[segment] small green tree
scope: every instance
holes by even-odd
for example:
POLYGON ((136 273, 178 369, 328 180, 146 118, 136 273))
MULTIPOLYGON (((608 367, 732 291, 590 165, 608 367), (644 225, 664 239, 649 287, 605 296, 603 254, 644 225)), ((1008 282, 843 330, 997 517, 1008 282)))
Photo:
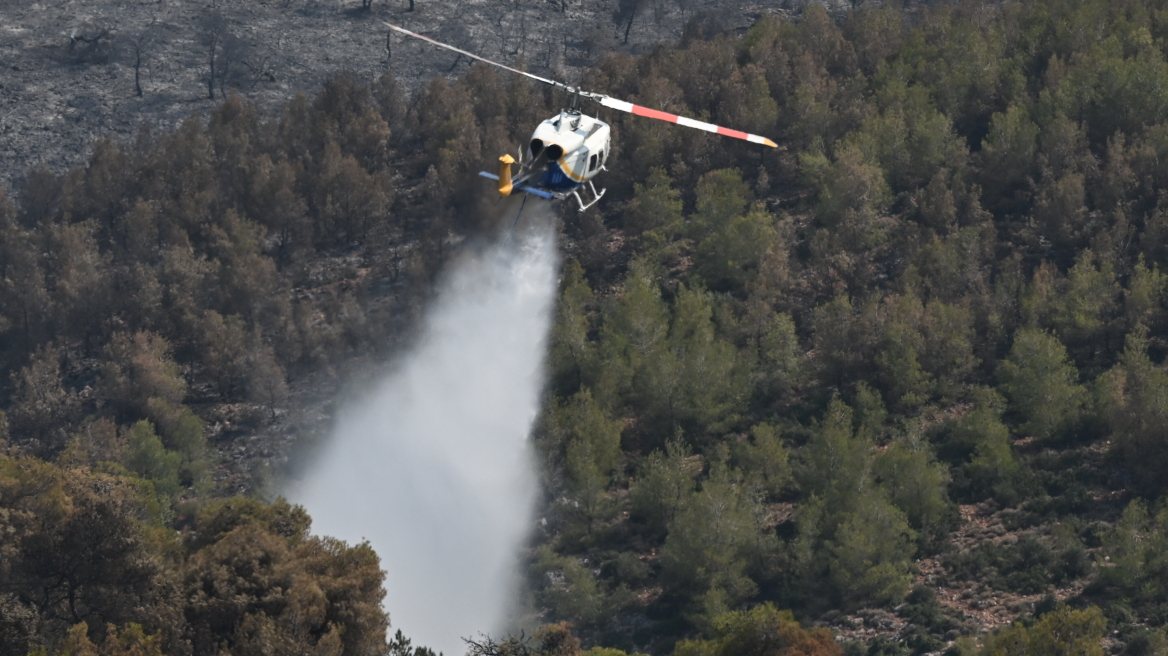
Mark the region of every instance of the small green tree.
POLYGON ((585 278, 583 268, 577 260, 573 259, 565 263, 561 281, 561 289, 554 322, 550 338, 549 365, 553 385, 564 394, 570 394, 584 385, 587 377, 596 376, 594 357, 595 345, 589 338, 592 317, 590 307, 594 301, 594 295, 585 278))
POLYGON ((883 230, 877 218, 887 207, 892 197, 882 169, 877 162, 865 155, 862 150, 851 144, 845 144, 835 152, 834 161, 801 158, 801 165, 808 180, 816 191, 818 199, 817 214, 828 232, 830 242, 842 249, 851 252, 867 250, 882 242, 884 238, 883 230))
POLYGON ((1141 254, 1133 271, 1124 294, 1124 313, 1128 331, 1134 330, 1138 324, 1153 329, 1162 327, 1166 319, 1165 301, 1168 300, 1168 276, 1161 272, 1155 263, 1149 269, 1145 264, 1143 255, 1141 254))
POLYGON ((696 437, 719 433, 737 419, 748 383, 744 369, 738 361, 736 348, 717 335, 713 318, 713 296, 707 291, 683 286, 679 289, 673 309, 673 319, 669 331, 670 357, 661 358, 661 371, 668 380, 675 370, 679 377, 676 388, 679 393, 677 397, 655 399, 669 403, 667 414, 696 437))
POLYGON ((1023 422, 1019 428, 1022 432, 1044 439, 1075 424, 1081 414, 1086 398, 1084 389, 1078 382, 1077 372, 1069 361, 1065 348, 1058 339, 1046 332, 1031 328, 1023 328, 1018 331, 1008 356, 998 367, 999 388, 1010 401, 1010 407, 1023 422))
POLYGON ((684 228, 683 205, 680 192, 673 187, 673 181, 663 168, 654 166, 644 184, 634 184, 634 197, 623 214, 625 228, 631 238, 636 239, 639 247, 651 260, 662 264, 669 263, 678 255, 675 243, 684 228))
POLYGON ((799 391, 809 384, 810 368, 804 357, 805 352, 798 335, 794 322, 787 313, 771 313, 763 326, 763 331, 758 340, 757 359, 753 373, 754 379, 753 389, 756 399, 767 406, 785 407, 793 402, 799 391))
POLYGON ((1116 450, 1134 477, 1137 485, 1143 492, 1152 495, 1158 494, 1168 486, 1164 476, 1165 467, 1168 467, 1168 441, 1164 438, 1168 427, 1168 373, 1153 363, 1148 355, 1148 342, 1145 328, 1137 325, 1137 330, 1127 336, 1127 344, 1118 364, 1096 380, 1096 406, 1113 431, 1116 450))
POLYGON ((981 183, 986 192, 985 197, 995 201, 989 209, 996 210, 1016 211, 1022 209, 1014 195, 1026 185, 1035 172, 1035 151, 1037 146, 1038 128, 1031 119, 1028 110, 1020 104, 1013 104, 1006 111, 993 114, 978 159, 981 175, 981 183))
POLYGON ((1098 265, 1091 250, 1086 249, 1079 252, 1060 293, 1052 301, 1053 310, 1051 324, 1062 342, 1070 347, 1071 353, 1080 366, 1099 366, 1104 357, 1108 355, 1106 347, 1106 328, 1118 305, 1120 289, 1113 268, 1108 264, 1098 265))
POLYGON ((933 376, 935 393, 946 401, 952 402, 961 397, 974 374, 978 361, 973 349, 975 337, 973 314, 968 308, 933 300, 925 306, 922 321, 923 344, 920 356, 922 368, 933 376))
POLYGON ((845 507, 871 487, 872 444, 854 433, 852 409, 837 397, 832 399, 826 413, 816 426, 811 440, 798 452, 799 464, 796 469, 796 478, 804 494, 817 496, 825 500, 830 508, 837 509, 845 507))
POLYGON ((604 590, 594 574, 579 558, 559 555, 546 545, 541 545, 536 552, 536 560, 533 571, 542 578, 551 580, 551 584, 537 592, 537 602, 550 609, 556 618, 586 623, 593 622, 606 611, 604 590))
POLYGON ((605 497, 605 493, 622 461, 620 445, 622 422, 612 419, 593 398, 589 390, 585 388, 565 402, 557 403, 546 412, 544 424, 550 448, 561 461, 567 477, 566 484, 568 494, 590 533, 594 522, 602 517, 610 504, 605 497))
POLYGON ((620 299, 607 308, 603 314, 598 347, 598 370, 596 383, 593 390, 599 400, 608 407, 619 408, 637 373, 644 368, 647 361, 655 357, 664 348, 669 329, 669 311, 661 296, 651 265, 643 260, 635 260, 623 282, 620 299))
POLYGON ((792 483, 793 479, 789 452, 775 427, 765 423, 754 426, 751 430, 751 440, 738 443, 734 456, 740 470, 759 481, 766 493, 772 497, 778 497, 792 483))
POLYGON ((908 590, 911 579, 912 558, 916 551, 915 545, 916 535, 902 512, 879 495, 864 495, 854 506, 854 511, 845 513, 829 546, 829 566, 831 579, 838 593, 844 596, 846 605, 868 602, 887 604, 900 600, 908 590))
POLYGON ((863 381, 859 381, 855 387, 855 393, 853 401, 853 422, 857 437, 872 443, 877 442, 885 432, 885 423, 888 413, 880 392, 863 381))
POLYGON ((201 489, 207 482, 206 436, 204 422, 185 405, 175 406, 157 398, 152 398, 148 404, 149 416, 158 418, 158 431, 164 447, 180 455, 181 459, 179 478, 183 486, 193 486, 201 489))
MULTIPOLYGON (((578 444, 590 454, 590 460, 603 476, 609 477, 620 467, 623 454, 620 447, 622 422, 611 418, 594 398, 589 389, 582 389, 566 402, 558 404, 554 412, 555 428, 559 437, 559 441, 565 452, 573 448, 573 444, 578 444)), ((569 476, 573 475, 569 466, 569 476)))
POLYGON ((730 609, 757 591, 757 586, 746 573, 760 541, 751 498, 744 491, 738 476, 724 465, 715 465, 699 491, 686 500, 672 522, 661 553, 662 569, 670 585, 690 599, 690 620, 701 624, 730 609))
POLYGON ((996 635, 988 637, 982 650, 983 656, 1100 656, 1104 653, 1102 639, 1106 631, 1107 623, 1101 610, 1093 605, 1081 611, 1063 605, 1055 611, 1045 614, 1031 628, 1017 622, 996 635))
POLYGON ((950 461, 957 465, 963 493, 977 500, 992 497, 1003 503, 1014 503, 1021 491, 1021 467, 1014 456, 1008 427, 1000 420, 1006 404, 1004 399, 991 389, 980 387, 974 390, 974 406, 967 414, 955 421, 942 448, 948 453, 950 461))
POLYGON ((778 611, 772 603, 768 602, 747 610, 728 612, 715 616, 711 623, 712 638, 703 640, 682 640, 674 649, 673 656, 815 656, 841 656, 844 652, 826 627, 807 630, 801 627, 790 611, 778 611))
POLYGON ((892 503, 904 513, 922 541, 922 546, 928 546, 944 537, 955 513, 947 494, 949 472, 944 465, 936 461, 931 446, 914 432, 900 438, 875 459, 874 471, 880 483, 887 492, 892 503))
POLYGON ((701 472, 702 466, 700 461, 691 457, 688 446, 678 440, 672 440, 666 443, 664 451, 654 450, 641 464, 630 490, 632 515, 644 521, 652 534, 664 535, 695 486, 695 479, 701 472))
POLYGON ((918 330, 904 323, 894 323, 888 327, 885 336, 886 345, 877 357, 877 362, 880 367, 885 389, 889 390, 889 397, 895 408, 909 412, 924 404, 929 399, 933 386, 932 377, 921 366, 919 354, 923 342, 918 330))
POLYGON ((776 238, 775 220, 762 204, 755 203, 747 212, 711 226, 709 234, 698 242, 695 257, 698 272, 710 287, 717 291, 737 292, 744 289, 758 273, 759 264, 776 238))
POLYGON ((154 482, 157 492, 164 497, 170 497, 177 493, 180 487, 179 474, 182 454, 166 449, 149 421, 141 420, 131 427, 128 438, 129 443, 127 464, 131 470, 154 482))
POLYGON ((709 235, 729 224, 737 217, 742 216, 751 200, 751 192, 748 185, 742 179, 741 171, 734 169, 720 169, 704 174, 698 182, 696 189, 696 212, 690 219, 689 234, 699 244, 709 235))

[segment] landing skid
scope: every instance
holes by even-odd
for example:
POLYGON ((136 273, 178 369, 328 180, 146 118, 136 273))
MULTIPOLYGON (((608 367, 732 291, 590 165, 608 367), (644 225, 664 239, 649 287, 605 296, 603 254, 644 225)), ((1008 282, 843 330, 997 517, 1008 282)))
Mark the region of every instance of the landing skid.
POLYGON ((592 198, 589 202, 585 203, 576 189, 569 193, 576 199, 579 205, 579 211, 583 212, 594 205, 603 197, 607 190, 603 189, 598 193, 591 180, 588 180, 587 184, 591 191, 592 198))

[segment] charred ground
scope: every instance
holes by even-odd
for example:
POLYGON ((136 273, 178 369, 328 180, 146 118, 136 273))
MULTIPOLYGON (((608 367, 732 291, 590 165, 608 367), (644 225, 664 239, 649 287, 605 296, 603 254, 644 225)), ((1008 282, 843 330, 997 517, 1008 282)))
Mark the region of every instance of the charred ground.
POLYGON ((625 3, 624 13, 636 7, 627 45, 620 3, 588 0, 416 2, 412 12, 405 0, 376 0, 370 3, 315 0, 219 0, 215 2, 75 0, 31 3, 4 0, 0 14, 0 181, 19 187, 26 172, 40 163, 57 172, 84 162, 97 137, 132 140, 143 124, 157 130, 171 130, 192 113, 206 114, 215 103, 210 93, 212 38, 222 75, 215 75, 214 94, 219 99, 223 90, 240 94, 270 112, 298 93, 313 94, 328 76, 346 68, 368 81, 391 69, 408 88, 415 89, 435 75, 456 75, 466 71, 467 60, 395 37, 389 43, 383 21, 393 22, 486 56, 513 63, 518 56, 530 70, 575 80, 604 53, 617 48, 635 52, 680 38, 685 24, 697 18, 708 32, 747 27, 762 13, 784 11, 783 4, 642 1, 625 3), (142 96, 136 94, 135 68, 139 68, 142 96))

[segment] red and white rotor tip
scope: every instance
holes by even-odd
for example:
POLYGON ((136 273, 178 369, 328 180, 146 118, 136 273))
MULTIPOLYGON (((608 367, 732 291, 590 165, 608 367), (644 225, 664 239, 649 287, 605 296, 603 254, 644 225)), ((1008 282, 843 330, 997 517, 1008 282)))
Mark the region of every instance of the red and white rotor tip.
POLYGON ((660 111, 608 97, 599 100, 603 106, 645 117, 661 120, 726 136, 740 139, 777 148, 777 144, 770 139, 757 135, 743 132, 681 116, 660 111))

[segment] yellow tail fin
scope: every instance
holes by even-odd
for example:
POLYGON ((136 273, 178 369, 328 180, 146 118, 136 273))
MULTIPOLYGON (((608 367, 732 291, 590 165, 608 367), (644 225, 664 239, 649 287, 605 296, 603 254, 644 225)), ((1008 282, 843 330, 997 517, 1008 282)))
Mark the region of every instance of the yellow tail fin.
POLYGON ((516 160, 508 154, 506 154, 499 158, 500 164, 499 168, 498 191, 501 196, 508 196, 512 193, 513 189, 511 170, 511 166, 516 160))

